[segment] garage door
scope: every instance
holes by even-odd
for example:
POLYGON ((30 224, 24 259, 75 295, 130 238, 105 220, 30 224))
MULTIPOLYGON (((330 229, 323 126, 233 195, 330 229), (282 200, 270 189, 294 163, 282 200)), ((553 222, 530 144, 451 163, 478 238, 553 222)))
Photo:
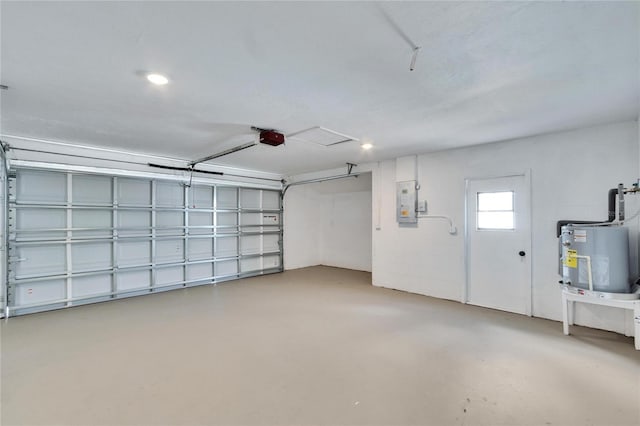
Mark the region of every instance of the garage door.
POLYGON ((282 267, 281 193, 276 190, 219 185, 199 185, 185 186, 182 182, 57 171, 17 169, 9 177, 9 243, 7 303, 9 315, 20 314, 204 284, 280 271, 282 267))

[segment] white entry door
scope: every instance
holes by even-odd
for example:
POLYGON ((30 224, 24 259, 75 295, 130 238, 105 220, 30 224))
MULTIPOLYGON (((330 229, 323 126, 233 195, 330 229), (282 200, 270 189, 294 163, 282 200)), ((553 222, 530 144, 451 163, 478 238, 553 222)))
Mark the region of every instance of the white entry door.
POLYGON ((468 179, 466 183, 467 189, 466 193, 467 279, 466 301, 471 304, 527 315, 531 315, 531 239, 529 174, 482 179, 468 179))

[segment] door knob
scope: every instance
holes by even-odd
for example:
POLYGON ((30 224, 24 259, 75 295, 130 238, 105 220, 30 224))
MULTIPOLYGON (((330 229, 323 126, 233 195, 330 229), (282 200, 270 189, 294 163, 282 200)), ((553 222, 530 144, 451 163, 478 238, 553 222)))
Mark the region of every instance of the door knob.
POLYGON ((519 253, 519 257, 520 256, 522 257, 526 255, 525 251, 519 251, 518 255, 519 253))

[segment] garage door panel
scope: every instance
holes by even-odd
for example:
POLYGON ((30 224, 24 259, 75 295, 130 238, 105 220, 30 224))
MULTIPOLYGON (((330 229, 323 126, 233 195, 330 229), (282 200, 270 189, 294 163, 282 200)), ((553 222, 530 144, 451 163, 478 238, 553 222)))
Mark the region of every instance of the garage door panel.
POLYGON ((262 208, 269 210, 278 210, 280 207, 280 193, 275 191, 263 191, 262 194, 263 199, 262 202, 262 208))
POLYGON ((262 263, 263 269, 267 269, 276 268, 280 267, 280 257, 277 255, 271 255, 267 256, 264 256, 262 259, 263 265, 262 263))
POLYGON ((213 229, 206 227, 211 227, 213 224, 213 217, 211 213, 193 212, 195 213, 190 213, 189 218, 190 233, 195 235, 202 234, 208 234, 212 233, 213 229), (190 228, 194 226, 196 228, 190 228), (202 227, 204 228, 197 228, 202 227))
POLYGON ((58 204, 67 202, 67 178, 66 174, 54 172, 27 170, 22 170, 17 173, 17 200, 21 202, 50 203, 54 203, 58 204))
POLYGON ((149 288, 151 285, 151 276, 150 271, 144 270, 137 270, 135 271, 125 271, 117 273, 117 289, 125 291, 135 289, 149 288))
POLYGON ((180 283, 184 280, 184 269, 181 265, 180 267, 168 267, 158 268, 156 272, 156 285, 160 286, 169 284, 180 283))
POLYGON ((24 283, 18 286, 15 292, 15 305, 23 305, 38 304, 46 302, 58 301, 65 299, 66 284, 65 280, 58 279, 58 280, 43 281, 27 283, 24 283))
POLYGON ((118 211, 117 218, 118 216, 118 223, 119 235, 127 236, 140 235, 149 235, 151 231, 151 213, 147 211, 123 210, 125 211, 118 211))
POLYGON ((235 213, 231 213, 225 212, 223 213, 217 213, 217 227, 218 225, 217 233, 221 234, 228 233, 233 233, 237 232, 238 219, 238 215, 235 213))
POLYGON ((237 261, 233 260, 229 260, 227 261, 220 261, 216 262, 215 267, 216 276, 222 276, 222 277, 230 275, 237 274, 238 272, 238 265, 237 261))
POLYGON ((15 251, 14 268, 16 278, 20 278, 47 275, 56 275, 66 273, 66 246, 59 244, 54 245, 47 245, 37 246, 33 245, 23 246, 18 246, 15 251))
POLYGON ((107 228, 111 227, 112 221, 112 213, 107 210, 77 210, 72 212, 73 228, 107 228))
POLYGON ((184 206, 184 187, 182 184, 173 182, 157 182, 156 187, 156 206, 161 207, 176 208, 180 208, 184 206))
POLYGON ((250 236, 242 236, 240 243, 241 250, 241 254, 253 254, 260 253, 262 245, 261 240, 261 236, 257 235, 252 235, 250 236))
POLYGON ((156 224, 157 228, 156 233, 158 235, 175 235, 184 233, 184 229, 182 228, 184 225, 184 213, 175 211, 162 211, 156 213, 156 224))
POLYGON ((37 239, 44 240, 51 240, 64 239, 66 235, 66 212, 61 209, 41 209, 21 208, 11 210, 10 214, 16 218, 14 228, 16 232, 16 236, 21 240, 37 239), (58 229, 58 231, 45 231, 49 229, 58 229))
POLYGON ((77 244, 72 246, 72 270, 79 272, 106 269, 111 268, 113 264, 112 259, 112 245, 109 241, 105 243, 89 243, 77 244))
POLYGON ((16 226, 17 230, 44 229, 50 229, 54 228, 59 229, 64 229, 66 226, 66 211, 62 209, 41 209, 21 208, 17 210, 16 219, 16 226))
POLYGON ((262 214, 260 213, 242 213, 241 216, 241 224, 244 226, 261 225, 262 221, 262 214))
POLYGON ((241 204, 240 204, 243 209, 259 209, 261 201, 261 191, 254 189, 248 189, 242 188, 241 191, 241 204))
POLYGON ((184 241, 181 239, 173 239, 169 240, 158 240, 156 243, 156 259, 157 263, 167 263, 183 261, 184 259, 184 241))
POLYGON ((218 258, 229 257, 238 255, 238 246, 237 237, 228 237, 224 238, 218 238, 216 242, 216 249, 215 256, 218 258))
POLYGON ((272 226, 276 226, 280 224, 280 217, 279 213, 272 213, 264 214, 263 212, 262 217, 262 224, 265 225, 272 227, 271 229, 271 230, 276 229, 272 226))
POLYGON ((213 188, 209 186, 192 186, 190 207, 200 209, 213 209, 213 188))
POLYGON ((117 253, 118 257, 117 262, 118 266, 135 266, 149 264, 151 263, 151 243, 147 241, 119 241, 117 245, 117 253))
POLYGON ((72 282, 72 294, 73 298, 101 295, 107 294, 111 292, 112 278, 110 274, 100 275, 74 278, 72 282))
POLYGON ((238 207, 237 188, 233 187, 217 187, 217 209, 234 209, 238 207))
POLYGON ((151 182, 147 180, 122 178, 118 178, 118 201, 120 205, 145 206, 151 206, 151 182))
POLYGON ((91 237, 107 237, 112 235, 112 212, 105 210, 76 210, 72 212, 72 225, 74 229, 81 228, 91 228, 96 230, 79 230, 73 231, 73 236, 86 238, 91 237))
POLYGON ((112 188, 112 178, 107 176, 89 175, 72 175, 72 191, 74 204, 86 204, 90 205, 97 204, 111 204, 113 199, 112 188))
POLYGON ((242 259, 240 263, 240 272, 243 273, 252 272, 257 271, 262 269, 261 260, 260 258, 256 257, 257 258, 252 258, 242 259))
POLYGON ((269 235, 264 235, 263 238, 263 252, 271 252, 278 251, 279 249, 279 239, 280 239, 279 235, 275 234, 271 234, 269 235))
POLYGON ((187 280, 196 281, 206 279, 210 279, 213 275, 212 263, 205 263, 199 264, 189 265, 187 269, 187 280))
POLYGON ((209 238, 201 238, 197 239, 191 239, 189 242, 189 247, 188 260, 192 260, 209 259, 213 257, 213 239, 209 238))

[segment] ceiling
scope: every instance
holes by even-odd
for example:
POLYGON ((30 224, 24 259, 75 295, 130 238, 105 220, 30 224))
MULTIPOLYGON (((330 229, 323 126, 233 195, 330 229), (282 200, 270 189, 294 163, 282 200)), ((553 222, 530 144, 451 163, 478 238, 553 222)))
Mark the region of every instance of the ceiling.
POLYGON ((318 125, 374 142, 374 149, 364 152, 356 141, 328 147, 288 139, 286 145, 275 148, 262 145, 217 159, 212 163, 286 174, 333 168, 348 162, 365 162, 636 118, 640 110, 640 2, 322 2, 13 2, 1 1, 1 83, 11 88, 1 91, 1 133, 193 159, 254 139, 250 125, 292 132, 318 125), (164 73, 172 80, 165 86, 152 86, 143 77, 148 70, 164 73), (415 71, 409 71, 413 43, 420 46, 415 71))

